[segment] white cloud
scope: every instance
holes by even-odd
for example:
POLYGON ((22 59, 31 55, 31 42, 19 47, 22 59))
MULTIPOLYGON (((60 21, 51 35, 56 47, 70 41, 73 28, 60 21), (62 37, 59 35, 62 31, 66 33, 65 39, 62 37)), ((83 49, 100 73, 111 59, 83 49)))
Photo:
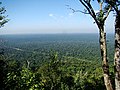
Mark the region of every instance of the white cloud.
POLYGON ((51 17, 55 16, 51 13, 48 15, 51 17))
POLYGON ((66 17, 65 15, 60 15, 53 13, 49 13, 48 16, 54 20, 59 23, 61 23, 65 21, 69 20, 70 17, 71 19, 74 15, 74 13, 67 13, 66 17))
POLYGON ((54 14, 50 13, 49 16, 50 17, 56 20, 57 18, 54 14))

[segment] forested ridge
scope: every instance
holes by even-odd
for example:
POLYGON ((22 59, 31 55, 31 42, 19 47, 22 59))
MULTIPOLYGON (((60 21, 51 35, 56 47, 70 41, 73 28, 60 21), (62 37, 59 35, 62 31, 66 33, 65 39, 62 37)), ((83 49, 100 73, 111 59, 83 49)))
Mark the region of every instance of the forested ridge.
MULTIPOLYGON (((17 90, 15 89, 22 90, 105 90, 104 82, 103 81, 102 68, 101 64, 102 62, 101 60, 99 47, 98 38, 97 34, 65 34, 67 35, 61 34, 54 34, 50 35, 19 35, 17 36, 13 35, 1 36, 1 41, 0 52, 4 52, 0 57, 0 61, 2 62, 0 66, 1 72, 2 70, 1 78, 3 78, 1 89, 10 90, 17 90)), ((113 67, 113 58, 114 48, 113 37, 112 33, 107 35, 108 51, 109 57, 110 69, 110 76, 114 82, 113 67)))

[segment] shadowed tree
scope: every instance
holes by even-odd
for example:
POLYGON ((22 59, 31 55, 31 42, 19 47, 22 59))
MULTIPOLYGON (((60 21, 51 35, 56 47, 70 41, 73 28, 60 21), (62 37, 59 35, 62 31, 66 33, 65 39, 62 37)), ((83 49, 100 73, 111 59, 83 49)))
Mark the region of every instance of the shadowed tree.
POLYGON ((96 2, 93 0, 79 0, 80 2, 85 8, 86 9, 84 13, 83 11, 82 13, 91 15, 97 25, 97 26, 99 30, 99 41, 101 53, 102 61, 102 65, 104 78, 104 82, 107 90, 113 90, 112 85, 110 79, 109 72, 109 68, 107 56, 107 52, 106 41, 106 34, 104 28, 105 22, 109 14, 112 9, 111 5, 107 4, 104 3, 104 0, 97 0, 96 4, 97 2, 99 6, 99 12, 96 13, 94 7, 92 6, 95 6, 91 4, 92 1, 96 2))
POLYGON ((120 90, 120 9, 119 8, 120 4, 120 0, 106 0, 106 4, 107 3, 112 6, 112 7, 116 13, 115 27, 115 49, 114 60, 114 64, 115 78, 115 88, 116 90, 120 90))
POLYGON ((115 25, 115 48, 114 61, 114 65, 115 69, 114 67, 115 75, 115 86, 116 90, 120 90, 120 15, 117 14, 116 16, 115 25))
POLYGON ((115 25, 115 50, 114 59, 115 73, 115 86, 116 90, 120 90, 120 15, 118 15, 116 16, 115 25))
MULTIPOLYGON (((4 49, 2 48, 0 51, 0 72, 1 70, 0 75, 0 89, 3 89, 4 87, 4 83, 3 80, 4 82, 5 72, 6 62, 5 62, 3 57, 4 53, 4 49)), ((4 26, 4 24, 8 22, 9 20, 5 18, 8 17, 4 15, 6 11, 4 7, 1 6, 2 3, 0 1, 0 28, 4 26)), ((0 45, 2 43, 0 40, 0 45)))

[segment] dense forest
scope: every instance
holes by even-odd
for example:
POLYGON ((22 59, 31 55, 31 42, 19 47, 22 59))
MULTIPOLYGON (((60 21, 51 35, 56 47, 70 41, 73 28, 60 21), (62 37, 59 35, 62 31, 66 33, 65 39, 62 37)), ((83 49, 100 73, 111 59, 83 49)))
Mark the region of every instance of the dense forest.
MULTIPOLYGON (((105 90, 104 82, 103 81, 102 68, 101 64, 102 62, 101 60, 99 47, 98 36, 97 34, 48 34, 44 35, 40 34, 42 35, 1 35, 0 58, 0 68, 2 72, 0 76, 1 81, 3 81, 1 86, 0 88, 4 90, 17 90, 15 89, 22 90, 105 90)), ((110 65, 110 76, 114 82, 113 67, 113 58, 114 48, 113 37, 112 33, 107 35, 108 53, 109 57, 108 57, 110 65)))
MULTIPOLYGON (((72 13, 69 13, 69 17, 74 15, 73 13, 78 12, 90 15, 94 21, 98 29, 98 34, 57 34, 35 35, 0 35, 0 72, 1 70, 0 77, 0 89, 3 90, 17 90, 15 89, 22 90, 120 90, 120 10, 119 5, 120 7, 120 1, 118 0, 78 0, 79 2, 84 8, 83 10, 77 10, 73 8, 69 5, 65 5, 68 9, 72 11, 72 13), (115 15, 114 38, 112 34, 106 34, 106 24, 108 25, 110 24, 105 22, 110 14, 111 11, 115 15)), ((0 29, 9 21, 8 16, 4 13, 6 12, 5 7, 0 6, 0 29)), ((54 14, 50 13, 47 15, 52 18, 57 19, 54 14)), ((65 16, 61 16, 62 19, 65 16)), ((35 15, 33 13, 32 17, 35 15)), ((27 15, 27 19, 28 17, 30 15, 27 15)), ((2 4, 0 1, 0 5, 2 4)), ((45 3, 45 7, 47 6, 45 3)), ((47 27, 46 25, 43 27, 47 27)), ((26 8, 25 7, 22 11, 26 8)), ((22 18, 24 21, 23 17, 22 18)))

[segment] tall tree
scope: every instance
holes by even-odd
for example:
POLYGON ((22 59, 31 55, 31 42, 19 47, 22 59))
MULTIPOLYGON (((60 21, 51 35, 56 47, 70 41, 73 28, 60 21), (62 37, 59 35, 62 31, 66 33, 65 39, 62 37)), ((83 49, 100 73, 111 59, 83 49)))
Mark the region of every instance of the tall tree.
MULTIPOLYGON (((103 6, 104 0, 97 0, 97 4, 98 3, 100 8, 98 13, 96 13, 93 7, 94 5, 91 4, 92 1, 95 1, 93 0, 79 0, 81 4, 85 7, 89 15, 91 15, 93 19, 94 19, 96 24, 97 24, 99 31, 99 41, 101 53, 102 60, 102 64, 104 79, 105 85, 107 90, 113 90, 112 85, 110 80, 109 71, 109 66, 107 57, 107 53, 106 40, 106 34, 104 28, 105 22, 112 8, 111 5, 108 4, 104 5, 103 6)), ((86 12, 85 13, 86 15, 86 12)))
POLYGON ((114 60, 114 64, 115 70, 114 68, 115 72, 115 86, 116 90, 120 90, 120 15, 116 15, 115 26, 115 49, 114 60))
POLYGON ((119 8, 120 4, 120 0, 106 0, 107 3, 110 4, 116 13, 115 27, 115 48, 114 61, 114 66, 115 68, 114 67, 115 75, 115 88, 116 90, 120 90, 120 9, 119 8))

